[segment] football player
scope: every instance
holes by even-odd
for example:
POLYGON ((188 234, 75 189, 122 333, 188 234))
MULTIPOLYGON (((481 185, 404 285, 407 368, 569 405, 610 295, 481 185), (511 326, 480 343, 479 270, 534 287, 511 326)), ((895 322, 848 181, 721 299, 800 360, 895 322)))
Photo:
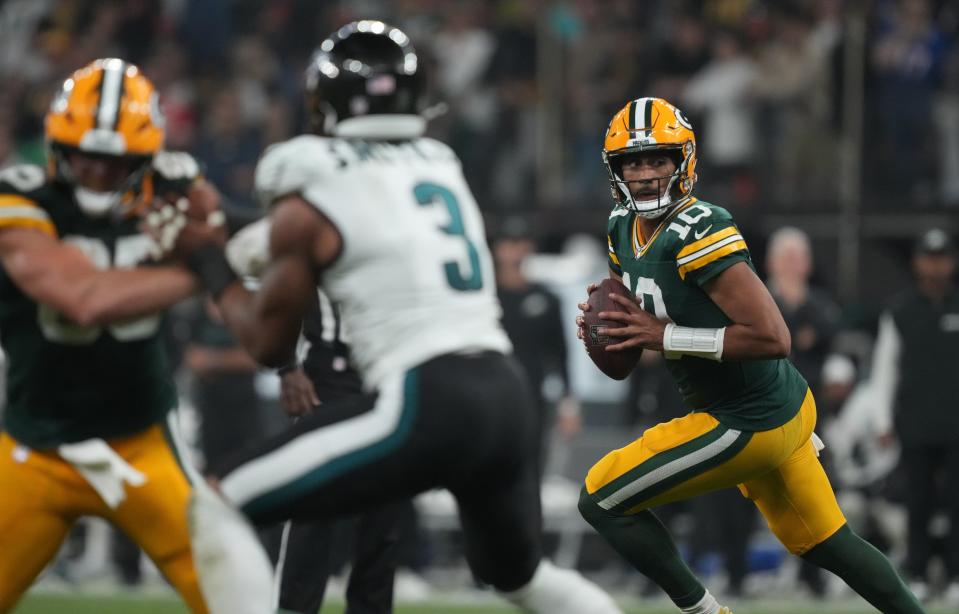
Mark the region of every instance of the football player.
MULTIPOLYGON (((884 555, 849 530, 818 457, 815 402, 804 379, 786 358, 790 350, 790 336, 776 304, 756 274, 744 239, 726 210, 692 196, 696 180, 696 142, 691 124, 677 108, 659 98, 638 98, 614 115, 606 134, 603 154, 615 204, 608 222, 609 272, 631 290, 635 298, 610 295, 625 311, 597 314, 620 324, 605 331, 618 341, 606 348, 612 352, 638 348, 661 351, 691 413, 647 430, 640 439, 606 455, 588 471, 578 507, 583 515, 633 566, 656 582, 685 614, 728 613, 691 573, 651 508, 713 490, 735 486, 757 505, 771 529, 789 551, 835 573, 882 612, 908 614, 923 612, 884 555)), ((579 338, 584 338, 584 316, 577 317, 579 338)))
MULTIPOLYGON (((402 523, 408 514, 414 514, 411 501, 405 499, 364 512, 358 518, 301 522, 286 521, 280 531, 272 529, 260 532, 272 562, 275 561, 276 600, 281 612, 311 614, 321 609, 328 579, 335 565, 334 550, 340 535, 349 535, 352 548, 349 579, 345 596, 347 611, 366 614, 387 614, 393 611, 393 589, 395 573, 399 562, 402 523)), ((324 411, 331 401, 363 395, 362 379, 349 360, 348 332, 344 330, 340 309, 321 291, 317 291, 312 308, 303 320, 301 349, 306 348, 304 360, 278 368, 281 407, 294 421, 314 411, 324 411)), ((265 217, 244 228, 230 239, 226 247, 227 257, 234 271, 250 280, 258 278, 269 259, 270 218, 265 217)))
POLYGON ((119 59, 102 59, 79 70, 64 82, 45 119, 49 167, 19 166, 0 172, 0 340, 9 362, 4 431, 0 435, 0 610, 7 613, 56 553, 73 523, 79 516, 96 515, 110 521, 144 549, 194 612, 207 611, 196 580, 184 510, 190 491, 187 467, 179 456, 174 418, 175 390, 160 337, 160 311, 195 292, 199 285, 188 269, 172 266, 140 266, 150 260, 155 242, 139 230, 136 209, 157 191, 187 191, 197 177, 196 162, 187 155, 161 152, 164 130, 153 86, 136 67, 119 59))
POLYGON ((457 156, 443 143, 424 137, 422 66, 406 34, 377 20, 345 25, 322 43, 308 71, 309 110, 314 128, 323 136, 303 135, 268 149, 256 170, 256 187, 272 218, 269 263, 258 292, 250 293, 234 277, 213 230, 193 220, 181 232, 177 248, 198 272, 235 335, 262 364, 277 366, 291 362, 303 317, 310 311, 318 284, 342 308, 343 322, 352 335, 351 351, 363 379, 364 394, 333 401, 302 419, 291 429, 213 472, 223 499, 208 491, 197 492, 190 507, 194 549, 205 597, 214 613, 261 614, 270 610, 270 565, 246 523, 329 517, 368 509, 436 487, 448 487, 458 502, 467 559, 477 577, 529 612, 596 614, 620 612, 608 595, 573 571, 557 569, 541 557, 541 516, 536 471, 533 413, 526 384, 510 356, 510 344, 500 325, 492 267, 478 207, 464 180, 457 156))

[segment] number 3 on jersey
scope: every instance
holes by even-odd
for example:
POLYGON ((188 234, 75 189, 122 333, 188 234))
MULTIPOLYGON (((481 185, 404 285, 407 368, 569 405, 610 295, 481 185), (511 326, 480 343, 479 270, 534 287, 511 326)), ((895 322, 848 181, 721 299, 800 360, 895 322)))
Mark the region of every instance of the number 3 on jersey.
POLYGON ((475 291, 482 288, 482 277, 479 254, 475 246, 466 235, 463 220, 458 201, 452 192, 445 187, 430 183, 419 183, 413 188, 414 196, 418 204, 422 206, 430 205, 440 201, 446 208, 450 217, 450 223, 440 228, 444 233, 462 238, 466 246, 470 265, 470 273, 468 277, 464 276, 459 263, 452 261, 448 261, 443 264, 448 283, 453 289, 461 291, 475 291))

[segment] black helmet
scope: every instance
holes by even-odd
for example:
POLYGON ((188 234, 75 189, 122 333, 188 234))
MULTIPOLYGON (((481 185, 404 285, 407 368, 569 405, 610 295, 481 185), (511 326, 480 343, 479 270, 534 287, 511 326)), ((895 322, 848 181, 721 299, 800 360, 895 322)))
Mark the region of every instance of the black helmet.
POLYGON ((306 73, 307 111, 313 132, 329 135, 392 139, 418 137, 425 129, 425 119, 419 114, 422 110, 423 77, 416 53, 409 39, 401 30, 379 21, 363 20, 344 25, 322 42, 314 54, 306 73))

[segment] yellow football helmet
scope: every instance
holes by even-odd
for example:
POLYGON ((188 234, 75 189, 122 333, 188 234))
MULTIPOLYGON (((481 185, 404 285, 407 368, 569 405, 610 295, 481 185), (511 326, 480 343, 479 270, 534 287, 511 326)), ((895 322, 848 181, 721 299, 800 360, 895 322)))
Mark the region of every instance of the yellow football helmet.
POLYGON ((45 136, 49 151, 49 171, 56 177, 73 185, 77 202, 88 215, 104 215, 139 192, 140 186, 154 156, 163 146, 165 131, 157 93, 153 85, 136 66, 117 58, 97 60, 73 73, 63 84, 60 91, 54 98, 45 119, 45 136), (86 155, 125 159, 131 163, 131 173, 123 185, 105 192, 88 189, 76 182, 67 159, 70 152, 80 152, 86 155))
POLYGON ((613 116, 606 133, 603 152, 603 160, 609 174, 612 194, 616 203, 646 218, 658 218, 672 207, 685 201, 690 197, 696 182, 696 150, 695 137, 692 126, 680 110, 661 98, 644 97, 630 101, 613 116), (636 201, 621 174, 622 156, 648 151, 665 151, 673 154, 678 169, 668 177, 667 189, 662 196, 646 201, 636 201))

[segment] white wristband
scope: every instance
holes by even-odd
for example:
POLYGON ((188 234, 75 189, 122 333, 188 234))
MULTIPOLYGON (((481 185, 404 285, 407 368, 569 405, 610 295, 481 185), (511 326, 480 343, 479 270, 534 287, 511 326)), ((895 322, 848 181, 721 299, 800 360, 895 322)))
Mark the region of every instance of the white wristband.
POLYGON ((665 328, 663 342, 664 356, 668 359, 677 359, 684 355, 694 356, 718 361, 722 359, 725 328, 697 328, 678 326, 672 323, 668 323, 665 328))

